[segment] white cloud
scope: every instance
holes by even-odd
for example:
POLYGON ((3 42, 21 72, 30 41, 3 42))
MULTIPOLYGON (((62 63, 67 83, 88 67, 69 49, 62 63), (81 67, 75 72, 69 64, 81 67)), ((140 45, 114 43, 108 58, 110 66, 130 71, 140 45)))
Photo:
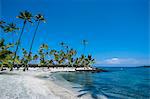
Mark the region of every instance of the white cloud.
POLYGON ((105 63, 110 64, 120 64, 121 62, 122 61, 118 58, 110 58, 112 59, 108 59, 104 60, 105 63))
POLYGON ((144 60, 140 60, 133 58, 124 58, 112 57, 114 58, 110 58, 99 61, 95 62, 98 64, 102 64, 111 65, 119 65, 124 64, 131 65, 135 65, 138 64, 136 65, 141 64, 148 63, 144 60))

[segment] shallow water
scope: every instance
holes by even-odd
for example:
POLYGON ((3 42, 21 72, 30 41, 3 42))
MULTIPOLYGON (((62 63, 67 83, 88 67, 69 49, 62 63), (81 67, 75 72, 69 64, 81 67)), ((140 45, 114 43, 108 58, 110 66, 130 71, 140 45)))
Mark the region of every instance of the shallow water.
MULTIPOLYGON (((103 68, 110 71, 108 72, 99 73, 81 72, 66 72, 56 73, 58 74, 63 78, 70 82, 75 84, 79 84, 81 86, 73 86, 74 89, 78 90, 78 92, 82 93, 77 96, 80 97, 87 94, 91 94, 92 98, 95 99, 101 99, 102 96, 109 99, 150 99, 150 68, 103 68)), ((59 80, 61 80, 61 79, 59 76, 59 80)))

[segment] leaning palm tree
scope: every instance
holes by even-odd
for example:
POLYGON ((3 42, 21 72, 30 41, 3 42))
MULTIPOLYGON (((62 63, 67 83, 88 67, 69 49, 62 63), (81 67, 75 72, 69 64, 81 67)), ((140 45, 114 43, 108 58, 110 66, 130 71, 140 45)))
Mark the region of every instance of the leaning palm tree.
POLYGON ((8 49, 12 47, 15 45, 11 43, 5 44, 5 40, 4 39, 0 39, 0 67, 2 71, 3 69, 4 64, 5 65, 9 67, 11 67, 12 60, 13 54, 13 52, 12 52, 8 49))
MULTIPOLYGON (((17 46, 15 52, 15 54, 13 60, 13 65, 14 65, 15 60, 17 53, 19 45, 21 40, 22 34, 23 34, 26 23, 28 22, 32 23, 31 18, 32 18, 32 14, 31 13, 27 11, 22 11, 24 12, 20 12, 20 15, 16 17, 21 19, 24 20, 22 29, 18 40, 17 46)), ((9 70, 12 71, 14 69, 12 68, 9 70)), ((12 67, 13 67, 13 66, 12 66, 12 67)))
POLYGON ((30 47, 29 54, 30 56, 32 49, 33 45, 37 31, 40 24, 40 22, 44 22, 45 23, 46 22, 44 16, 43 16, 40 14, 39 14, 35 16, 35 20, 37 23, 37 25, 34 33, 30 47))
POLYGON ((83 54, 85 54, 86 44, 87 46, 88 42, 87 40, 82 40, 83 48, 83 54))
MULTIPOLYGON (((28 56, 29 58, 31 56, 31 51, 32 51, 33 43, 34 43, 35 38, 38 28, 41 22, 44 22, 45 23, 46 22, 44 16, 40 14, 38 14, 35 16, 35 20, 37 22, 37 25, 32 40, 30 47, 28 56)), ((28 67, 27 67, 27 70, 28 70, 28 67)), ((28 66, 28 65, 27 65, 28 66)))

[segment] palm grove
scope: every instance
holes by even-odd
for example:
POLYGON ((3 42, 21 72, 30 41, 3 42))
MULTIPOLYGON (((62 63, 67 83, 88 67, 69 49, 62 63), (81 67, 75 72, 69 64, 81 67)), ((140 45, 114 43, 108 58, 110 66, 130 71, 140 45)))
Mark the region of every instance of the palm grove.
MULTIPOLYGON (((62 42, 59 44, 63 47, 62 48, 61 50, 50 49, 47 44, 44 44, 40 45, 39 50, 38 48, 37 54, 33 54, 32 52, 32 48, 34 45, 36 35, 38 31, 38 29, 43 22, 45 23, 44 15, 38 14, 34 16, 29 12, 27 11, 22 11, 24 12, 20 12, 20 13, 17 17, 17 18, 22 20, 22 22, 23 26, 20 28, 17 27, 15 23, 6 23, 5 21, 1 20, 0 21, 1 34, 4 34, 9 33, 11 36, 12 42, 10 43, 6 43, 6 39, 5 39, 1 37, 0 42, 0 66, 2 71, 4 66, 10 68, 10 72, 11 71, 13 70, 15 66, 19 66, 23 67, 23 71, 28 70, 29 65, 30 67, 29 63, 32 63, 32 61, 39 61, 35 64, 38 64, 39 67, 46 66, 49 68, 51 66, 56 66, 56 67, 60 65, 72 67, 87 67, 91 66, 94 62, 94 60, 91 55, 86 56, 83 54, 78 57, 75 55, 77 54, 76 50, 73 49, 68 46, 63 42, 62 42), (31 42, 29 52, 26 49, 22 48, 22 54, 21 56, 17 55, 18 49, 19 51, 19 46, 21 43, 21 39, 27 24, 36 24, 35 30, 33 33, 32 41, 31 42), (19 32, 19 36, 18 40, 14 40, 13 36, 16 31, 19 32)), ((85 49, 86 43, 84 39, 83 41, 84 51, 85 49)))

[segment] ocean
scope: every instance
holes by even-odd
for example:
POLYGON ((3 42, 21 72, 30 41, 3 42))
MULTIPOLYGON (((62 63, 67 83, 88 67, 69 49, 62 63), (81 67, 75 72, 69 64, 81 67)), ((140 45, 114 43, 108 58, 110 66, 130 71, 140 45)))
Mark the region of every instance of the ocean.
POLYGON ((138 67, 140 68, 134 67, 110 67, 106 68, 102 68, 109 71, 107 72, 94 73, 88 72, 60 72, 56 73, 59 79, 62 77, 64 79, 68 82, 73 85, 72 88, 76 90, 80 93, 78 96, 78 97, 82 97, 84 95, 89 94, 91 95, 93 99, 100 99, 100 96, 104 96, 107 99, 107 98, 110 99, 150 99, 150 68, 146 68, 138 67), (77 85, 81 85, 79 86, 74 86, 74 84, 77 85))

